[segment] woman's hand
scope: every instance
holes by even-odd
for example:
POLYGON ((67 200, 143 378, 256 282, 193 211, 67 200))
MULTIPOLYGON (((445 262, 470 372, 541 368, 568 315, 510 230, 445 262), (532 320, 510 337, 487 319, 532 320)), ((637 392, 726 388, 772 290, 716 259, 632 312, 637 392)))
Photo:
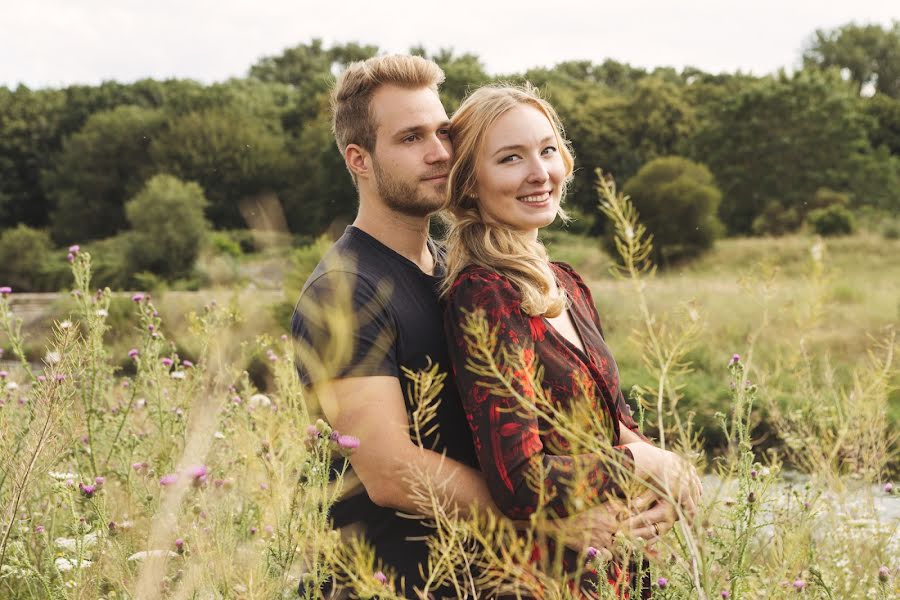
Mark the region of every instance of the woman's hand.
POLYGON ((627 523, 638 516, 648 514, 648 509, 657 499, 657 495, 648 490, 625 505, 615 500, 610 500, 571 517, 550 521, 558 538, 567 546, 579 552, 585 552, 588 547, 595 547, 606 560, 611 559, 615 536, 622 532, 623 522, 627 523))
POLYGON ((647 482, 660 498, 680 507, 687 519, 691 521, 696 513, 702 490, 702 485, 695 469, 689 462, 673 452, 662 450, 644 442, 627 443, 634 459, 636 477, 647 482))

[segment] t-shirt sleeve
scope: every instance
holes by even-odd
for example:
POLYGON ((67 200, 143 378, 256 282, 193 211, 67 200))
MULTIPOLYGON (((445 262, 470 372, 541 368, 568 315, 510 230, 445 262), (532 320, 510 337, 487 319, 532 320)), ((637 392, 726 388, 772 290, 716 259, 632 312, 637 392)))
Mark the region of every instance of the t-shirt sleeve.
POLYGON ((305 386, 333 379, 373 376, 399 376, 400 372, 395 350, 397 330, 393 314, 389 309, 389 291, 378 288, 354 273, 343 271, 328 271, 306 285, 295 307, 292 317, 291 327, 297 353, 297 367, 300 378, 305 386))
MULTIPOLYGON (((463 405, 472 433, 480 464, 493 499, 502 512, 513 519, 525 518, 537 509, 543 496, 546 507, 559 518, 576 513, 604 500, 607 492, 617 494, 619 489, 609 471, 609 461, 596 454, 554 455, 546 450, 540 436, 538 418, 523 408, 515 395, 534 399, 535 391, 528 367, 534 368, 534 346, 529 317, 520 309, 520 295, 506 279, 491 273, 464 273, 455 283, 449 294, 445 315, 445 324, 453 369, 463 405), (518 370, 498 360, 498 365, 514 391, 489 387, 498 380, 475 372, 471 366, 482 361, 467 332, 471 314, 483 314, 487 328, 497 339, 491 355, 499 357, 506 353, 521 356, 526 368, 518 370)), ((621 453, 617 461, 630 468, 632 458, 627 448, 616 448, 621 453)))

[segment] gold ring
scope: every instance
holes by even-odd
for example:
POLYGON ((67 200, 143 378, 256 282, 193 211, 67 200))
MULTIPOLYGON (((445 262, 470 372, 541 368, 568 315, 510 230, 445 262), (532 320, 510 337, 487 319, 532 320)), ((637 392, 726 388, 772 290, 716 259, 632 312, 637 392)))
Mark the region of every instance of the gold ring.
POLYGON ((660 537, 660 532, 658 523, 653 523, 653 527, 655 534, 656 537, 660 537))

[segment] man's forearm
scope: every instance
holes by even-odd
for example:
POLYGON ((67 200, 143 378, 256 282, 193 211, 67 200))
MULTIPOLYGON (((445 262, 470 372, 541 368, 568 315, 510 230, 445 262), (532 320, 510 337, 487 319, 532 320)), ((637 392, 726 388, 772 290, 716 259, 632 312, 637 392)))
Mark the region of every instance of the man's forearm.
POLYGON ((411 445, 408 449, 394 459, 397 474, 386 488, 381 504, 412 514, 431 512, 430 501, 428 506, 420 506, 422 496, 429 498, 427 489, 432 488, 436 496, 441 502, 457 508, 462 516, 469 516, 473 507, 479 511, 489 510, 496 513, 497 509, 492 499, 483 475, 480 471, 433 451, 411 445))

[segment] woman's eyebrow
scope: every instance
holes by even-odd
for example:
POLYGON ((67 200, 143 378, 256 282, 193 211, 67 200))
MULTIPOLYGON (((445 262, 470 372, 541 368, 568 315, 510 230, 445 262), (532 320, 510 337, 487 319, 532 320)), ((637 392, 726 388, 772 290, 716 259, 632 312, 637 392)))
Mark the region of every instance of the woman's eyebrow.
MULTIPOLYGON (((493 152, 492 155, 495 155, 505 151, 516 150, 524 148, 525 146, 521 144, 510 144, 502 147, 493 152)), ((540 141, 539 144, 545 144, 554 141, 554 136, 547 136, 540 141)))

